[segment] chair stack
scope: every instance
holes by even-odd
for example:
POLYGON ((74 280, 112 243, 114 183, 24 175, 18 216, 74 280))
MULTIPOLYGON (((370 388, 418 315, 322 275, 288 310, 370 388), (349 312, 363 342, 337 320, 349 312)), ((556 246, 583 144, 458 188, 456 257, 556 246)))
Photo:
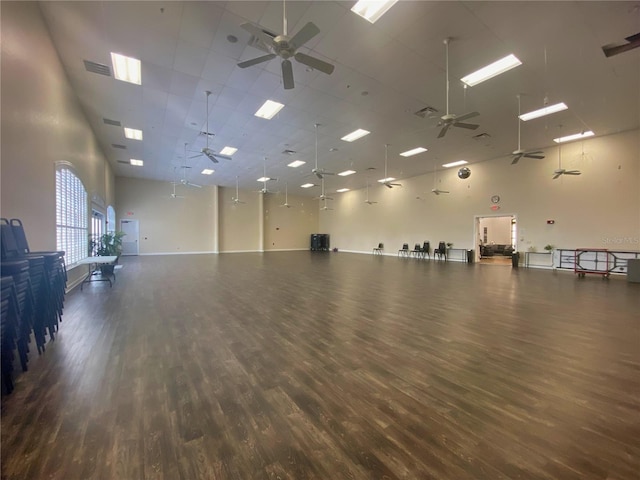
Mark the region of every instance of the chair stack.
POLYGON ((39 354, 44 352, 47 339, 54 340, 62 316, 67 277, 64 252, 30 252, 22 223, 19 219, 6 220, 0 218, 2 261, 1 265, 2 287, 2 375, 4 392, 9 393, 14 389, 12 375, 14 358, 16 351, 23 371, 27 371, 29 347, 32 333, 39 354))

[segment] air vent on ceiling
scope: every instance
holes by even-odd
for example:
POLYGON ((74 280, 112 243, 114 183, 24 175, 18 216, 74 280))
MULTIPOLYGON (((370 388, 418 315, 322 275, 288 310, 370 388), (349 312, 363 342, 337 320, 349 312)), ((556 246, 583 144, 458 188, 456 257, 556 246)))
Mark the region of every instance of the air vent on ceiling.
POLYGON ((484 132, 473 136, 472 138, 477 139, 475 140, 486 139, 491 138, 491 137, 488 133, 484 132))
MULTIPOLYGON (((253 35, 252 34, 248 42, 248 45, 258 49, 261 50, 266 51, 270 53, 268 47, 257 37, 253 35)), ((274 33, 264 29, 261 29, 263 33, 264 33, 272 38, 274 38, 278 35, 274 33)))
POLYGON ((369 167, 365 170, 372 171, 377 169, 374 167, 369 167))
POLYGON ((101 64, 87 60, 83 60, 86 70, 90 72, 102 75, 111 77, 112 76, 111 72, 111 68, 107 65, 101 64))
POLYGON ((127 147, 125 145, 117 144, 111 144, 112 147, 118 149, 126 149, 127 147))
POLYGON ((207 136, 211 137, 215 136, 215 134, 211 132, 200 131, 199 134, 199 135, 203 136, 207 136))
POLYGON ((120 121, 104 118, 103 119, 103 123, 104 123, 108 125, 116 126, 120 127, 121 126, 121 122, 120 121))
POLYGON ((130 164, 130 163, 131 162, 127 161, 118 160, 117 162, 121 164, 131 165, 130 164))
POLYGON ((284 149, 282 153, 288 155, 293 155, 297 152, 296 151, 288 149, 284 149))
POLYGON ((431 116, 436 113, 438 113, 438 110, 433 107, 429 106, 427 106, 413 113, 416 115, 422 118, 426 118, 431 116))

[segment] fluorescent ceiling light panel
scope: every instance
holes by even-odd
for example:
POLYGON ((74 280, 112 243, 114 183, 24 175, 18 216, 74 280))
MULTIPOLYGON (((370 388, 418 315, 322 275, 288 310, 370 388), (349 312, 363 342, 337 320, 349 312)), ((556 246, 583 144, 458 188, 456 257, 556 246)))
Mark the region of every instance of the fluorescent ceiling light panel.
POLYGON ((594 136, 594 132, 592 131, 587 131, 583 132, 554 139, 552 140, 557 143, 562 143, 587 137, 594 136))
POLYGON ((143 160, 134 159, 130 159, 130 164, 134 166, 143 166, 144 164, 143 160))
POLYGON ((342 188, 335 191, 338 193, 343 193, 351 190, 348 188, 342 188))
POLYGON ((210 175, 214 173, 215 170, 211 169, 203 169, 201 173, 202 174, 206 175, 210 175))
POLYGON ((261 118, 268 119, 272 119, 284 106, 284 104, 269 100, 267 100, 254 115, 261 118))
POLYGON ((301 188, 309 188, 314 186, 314 184, 312 183, 307 183, 302 185, 301 184, 301 188))
POLYGON ((287 167, 296 168, 308 162, 304 162, 301 160, 296 160, 287 165, 287 167))
POLYGON ((462 82, 471 87, 503 73, 516 67, 523 63, 513 54, 507 56, 468 75, 461 79, 462 82))
POLYGON ((140 85, 141 85, 141 63, 139 59, 129 57, 111 52, 111 55, 114 73, 114 77, 119 80, 140 85))
POLYGON ((264 182, 269 181, 272 179, 269 177, 260 177, 260 178, 256 180, 259 182, 264 182))
POLYGON ((339 176, 348 176, 356 173, 356 171, 352 170, 348 170, 338 173, 339 176))
POLYGON ((358 129, 353 132, 341 138, 341 140, 349 142, 352 142, 360 138, 369 134, 370 132, 366 130, 362 129, 358 129))
POLYGON ((541 109, 526 113, 519 116, 522 121, 526 121, 544 116, 565 110, 569 107, 563 102, 557 104, 545 107, 541 109))
POLYGON ((351 11, 373 24, 387 12, 398 0, 359 0, 351 9, 351 11))
POLYGON ((141 130, 125 127, 124 128, 124 133, 126 138, 138 140, 143 140, 143 133, 141 130))
POLYGON ((386 177, 388 178, 384 178, 377 181, 381 183, 390 182, 396 180, 396 178, 392 177, 386 177))
POLYGON ((468 163, 468 162, 464 160, 458 160, 460 161, 450 162, 452 163, 443 164, 442 167, 448 168, 463 165, 468 163))
POLYGON ((237 152, 238 149, 234 147, 225 146, 220 152, 221 155, 225 155, 230 156, 237 152))
POLYGON ((402 156, 407 157, 408 157, 421 153, 425 152, 428 150, 426 148, 422 147, 418 147, 399 154, 402 156))

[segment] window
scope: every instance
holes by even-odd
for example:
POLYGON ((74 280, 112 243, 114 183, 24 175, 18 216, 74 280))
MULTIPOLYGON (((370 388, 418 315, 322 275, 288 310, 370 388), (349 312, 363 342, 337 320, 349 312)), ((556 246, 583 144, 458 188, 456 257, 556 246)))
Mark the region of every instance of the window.
POLYGON ((108 233, 115 233, 116 229, 116 219, 115 210, 110 204, 107 208, 107 219, 106 228, 108 233))
POLYGON ((87 193, 81 181, 70 168, 67 164, 60 164, 56 169, 56 220, 57 250, 65 250, 65 259, 68 266, 72 266, 82 259, 88 256, 88 226, 87 193))
POLYGON ((92 226, 91 230, 93 241, 98 241, 102 236, 106 232, 104 227, 105 223, 104 219, 105 219, 104 215, 100 212, 92 209, 92 226))

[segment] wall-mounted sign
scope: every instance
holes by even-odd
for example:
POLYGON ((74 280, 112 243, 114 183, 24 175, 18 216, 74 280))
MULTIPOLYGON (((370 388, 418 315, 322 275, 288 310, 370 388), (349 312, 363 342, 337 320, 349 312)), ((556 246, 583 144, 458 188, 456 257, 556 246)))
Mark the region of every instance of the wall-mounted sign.
POLYGON ((134 214, 134 212, 129 211, 125 214, 128 216, 133 216, 134 214))
POLYGON ((546 223, 551 225, 552 224, 556 223, 555 222, 555 220, 547 220, 546 223))
POLYGON ((492 211, 496 211, 500 209, 500 206, 495 204, 490 207, 492 211))

